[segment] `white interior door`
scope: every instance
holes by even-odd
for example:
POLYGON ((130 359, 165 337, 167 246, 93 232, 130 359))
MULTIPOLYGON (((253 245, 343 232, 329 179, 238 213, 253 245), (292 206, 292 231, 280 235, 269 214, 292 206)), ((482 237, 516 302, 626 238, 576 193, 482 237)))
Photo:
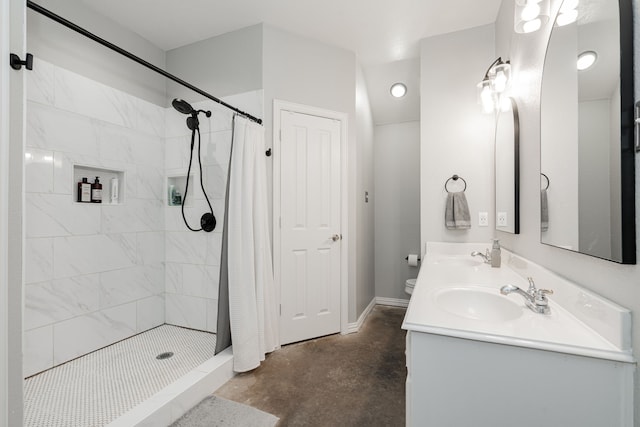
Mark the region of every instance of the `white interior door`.
POLYGON ((335 333, 340 331, 341 249, 341 176, 341 142, 340 121, 332 119, 282 110, 281 118, 280 169, 281 202, 280 210, 281 345, 335 333))

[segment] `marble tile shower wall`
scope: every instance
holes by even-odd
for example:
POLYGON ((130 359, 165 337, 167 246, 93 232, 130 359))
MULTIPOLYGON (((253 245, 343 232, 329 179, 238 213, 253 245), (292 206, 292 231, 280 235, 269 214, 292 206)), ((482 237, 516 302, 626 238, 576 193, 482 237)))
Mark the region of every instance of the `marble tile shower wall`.
MULTIPOLYGON (((24 374, 28 376, 158 325, 165 323, 163 184, 165 109, 50 64, 36 59, 33 71, 28 74, 27 93, 27 132, 25 160, 25 219, 26 247, 25 257, 24 374), (74 202, 74 164, 123 172, 122 203, 115 205, 74 202)), ((105 190, 110 183, 103 182, 105 190)))
MULTIPOLYGON (((180 206, 168 206, 168 177, 186 177, 190 151, 190 132, 185 123, 186 117, 173 109, 160 107, 36 58, 33 71, 27 75, 27 133, 25 167, 26 217, 24 346, 24 375, 28 376, 164 323, 216 332, 217 300, 225 196, 231 145, 232 113, 214 102, 193 103, 193 107, 212 111, 212 118, 201 116, 203 180, 218 222, 215 232, 190 232, 183 223, 180 206), (121 201, 118 205, 79 203, 74 202, 73 165, 122 171, 121 201)), ((192 227, 199 228, 199 217, 209 209, 199 185, 200 179, 195 151, 185 215, 192 227)), ((252 91, 224 99, 260 117, 263 110, 263 91, 252 91)))
MULTIPOLYGON (((212 111, 212 116, 208 118, 203 114, 199 114, 202 150, 203 182, 217 220, 216 229, 211 233, 189 231, 184 223, 180 206, 170 206, 165 202, 165 245, 166 323, 212 332, 216 332, 217 320, 217 304, 223 227, 228 170, 231 153, 233 112, 212 101, 192 103, 193 108, 212 111)), ((170 108, 166 114, 165 173, 169 178, 186 176, 189 162, 191 132, 186 125, 186 116, 170 108)), ((185 217, 192 228, 199 228, 200 218, 209 208, 200 187, 200 178, 196 145, 194 150, 188 196, 185 201, 185 217)), ((222 99, 257 117, 263 117, 263 90, 256 90, 227 97, 222 99)))
MULTIPOLYGON (((232 137, 232 113, 212 101, 192 103, 193 108, 212 111, 210 119, 200 114, 202 178, 217 221, 214 232, 191 232, 185 225, 180 206, 170 206, 165 202, 165 243, 166 323, 216 333, 218 289, 226 189, 232 137)), ((190 156, 191 132, 186 125, 186 116, 174 110, 168 110, 166 121, 166 139, 165 172, 168 177, 186 177, 190 156)), ((201 188, 196 138, 187 197, 185 201, 185 217, 191 227, 196 229, 200 228, 200 218, 209 208, 201 188)), ((185 195, 182 187, 178 186, 181 194, 185 195)))

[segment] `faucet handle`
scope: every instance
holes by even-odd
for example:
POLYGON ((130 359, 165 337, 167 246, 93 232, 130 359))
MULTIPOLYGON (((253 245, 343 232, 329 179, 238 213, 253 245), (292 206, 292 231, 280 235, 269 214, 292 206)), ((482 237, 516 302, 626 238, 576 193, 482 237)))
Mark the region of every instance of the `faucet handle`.
POLYGON ((553 290, 541 289, 537 289, 534 294, 534 298, 536 305, 547 305, 548 303, 548 299, 547 301, 546 295, 551 294, 553 294, 553 290))
POLYGON ((537 290, 533 279, 532 277, 528 277, 527 279, 529 283, 528 293, 533 295, 534 294, 535 294, 537 290))
POLYGON ((554 293, 553 290, 541 289, 537 289, 536 292, 536 296, 541 296, 539 297, 543 298, 547 295, 550 295, 554 293))

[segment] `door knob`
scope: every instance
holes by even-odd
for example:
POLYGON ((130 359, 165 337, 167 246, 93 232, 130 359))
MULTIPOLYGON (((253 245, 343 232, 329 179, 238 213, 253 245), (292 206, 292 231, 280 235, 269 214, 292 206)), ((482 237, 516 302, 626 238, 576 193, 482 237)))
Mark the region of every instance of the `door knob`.
POLYGON ((341 235, 337 234, 334 235, 330 238, 335 242, 341 239, 341 235))

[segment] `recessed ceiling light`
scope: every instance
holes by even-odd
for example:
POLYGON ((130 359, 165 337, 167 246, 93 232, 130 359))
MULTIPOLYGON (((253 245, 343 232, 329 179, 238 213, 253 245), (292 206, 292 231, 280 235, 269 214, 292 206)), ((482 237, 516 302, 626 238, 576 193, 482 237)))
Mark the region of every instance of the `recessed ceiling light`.
POLYGON ((585 51, 578 55, 577 66, 577 70, 585 70, 589 68, 596 62, 597 56, 596 52, 592 51, 585 51))
POLYGON ((405 84, 401 83, 396 83, 392 85, 390 89, 391 95, 397 98, 403 97, 406 93, 407 92, 407 88, 405 84))

